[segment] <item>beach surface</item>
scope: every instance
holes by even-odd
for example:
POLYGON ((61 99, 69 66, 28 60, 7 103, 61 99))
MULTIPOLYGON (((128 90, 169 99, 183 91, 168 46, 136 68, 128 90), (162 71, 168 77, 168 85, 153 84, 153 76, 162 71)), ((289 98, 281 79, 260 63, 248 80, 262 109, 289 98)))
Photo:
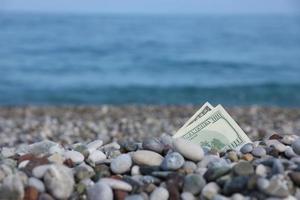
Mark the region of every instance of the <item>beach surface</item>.
MULTIPOLYGON (((27 143, 33 143, 44 139, 48 139, 63 144, 71 144, 75 142, 86 142, 98 139, 109 141, 116 141, 130 138, 139 139, 158 136, 164 133, 173 135, 200 107, 200 105, 170 106, 110 106, 105 105, 101 106, 78 106, 44 107, 40 106, 16 107, 0 107, 0 146, 12 146, 16 144, 27 143)), ((248 106, 250 107, 234 107, 226 108, 229 113, 237 122, 251 139, 256 140, 265 138, 275 133, 280 134, 293 134, 300 135, 300 108, 290 108, 268 107, 248 106)))

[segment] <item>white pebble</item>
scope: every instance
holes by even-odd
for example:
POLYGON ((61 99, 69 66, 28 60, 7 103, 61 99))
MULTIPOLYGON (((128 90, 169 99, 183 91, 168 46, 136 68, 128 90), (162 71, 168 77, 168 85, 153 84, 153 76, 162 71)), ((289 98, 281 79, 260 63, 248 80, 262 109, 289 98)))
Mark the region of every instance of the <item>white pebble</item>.
POLYGON ((90 153, 91 153, 99 148, 103 145, 103 141, 101 140, 97 140, 93 141, 87 144, 87 147, 90 153))
POLYGON ((15 148, 3 147, 1 151, 1 153, 4 158, 8 158, 14 156, 15 154, 15 148))
POLYGON ((87 188, 87 194, 88 200, 113 200, 113 194, 112 190, 110 186, 102 182, 99 182, 94 185, 90 187, 87 188))
POLYGON ((130 155, 128 154, 122 154, 113 159, 110 165, 111 170, 116 174, 121 174, 126 172, 130 170, 130 168, 132 165, 132 160, 130 155))
POLYGON ((140 169, 141 168, 137 165, 134 165, 131 169, 131 176, 138 175, 140 175, 141 174, 140 169))
POLYGON ((116 189, 127 191, 131 191, 132 190, 132 186, 129 184, 123 181, 111 178, 103 178, 98 181, 106 184, 110 186, 111 188, 116 189))
POLYGON ((180 138, 176 138, 173 142, 174 147, 176 151, 177 151, 187 159, 194 161, 197 161, 195 162, 202 160, 202 159, 204 156, 204 152, 200 145, 196 144, 184 139, 180 138))
POLYGON ((28 185, 33 187, 37 189, 39 192, 43 192, 45 191, 45 187, 42 181, 34 177, 30 177, 28 180, 28 185))
POLYGON ((138 151, 137 151, 132 154, 132 158, 135 163, 139 165, 156 166, 160 166, 163 160, 163 157, 159 154, 158 153, 146 150, 140 150, 138 151))
POLYGON ((169 196, 169 194, 168 190, 164 189, 166 188, 161 187, 157 187, 151 194, 150 196, 150 200, 168 200, 169 196))
POLYGON ((80 152, 74 151, 67 151, 64 153, 64 157, 67 159, 71 159, 73 163, 78 164, 82 163, 84 161, 84 157, 80 152))
POLYGON ((18 166, 19 169, 24 168, 25 168, 30 161, 29 160, 25 160, 21 162, 20 162, 18 166))
POLYGON ((106 159, 106 156, 102 151, 96 150, 92 152, 89 156, 87 160, 91 165, 99 164, 100 163, 106 159))
POLYGON ((39 166, 38 166, 34 168, 33 167, 32 173, 34 177, 38 178, 42 178, 47 170, 49 169, 50 165, 41 165, 39 166))

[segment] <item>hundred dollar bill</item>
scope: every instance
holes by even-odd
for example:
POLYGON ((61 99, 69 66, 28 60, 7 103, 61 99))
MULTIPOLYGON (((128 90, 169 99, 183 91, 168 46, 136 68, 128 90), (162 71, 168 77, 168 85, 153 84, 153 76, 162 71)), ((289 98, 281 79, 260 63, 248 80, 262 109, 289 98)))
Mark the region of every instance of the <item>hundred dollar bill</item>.
POLYGON ((180 132, 184 129, 189 126, 200 118, 203 117, 203 116, 214 108, 209 102, 206 102, 190 119, 178 130, 176 134, 180 132))
POLYGON ((221 151, 229 149, 238 149, 242 145, 251 141, 248 137, 238 125, 225 110, 221 105, 219 105, 213 109, 184 129, 177 133, 172 137, 176 138, 181 137, 188 140, 201 145, 203 147, 213 148, 221 151))

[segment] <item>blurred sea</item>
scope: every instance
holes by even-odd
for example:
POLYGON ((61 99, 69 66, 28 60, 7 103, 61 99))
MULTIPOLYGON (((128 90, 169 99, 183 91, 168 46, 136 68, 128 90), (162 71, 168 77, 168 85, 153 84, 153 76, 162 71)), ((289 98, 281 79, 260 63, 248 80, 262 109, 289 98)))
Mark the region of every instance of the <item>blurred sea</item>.
POLYGON ((0 13, 0 105, 56 104, 172 104, 201 103, 208 100, 214 103, 222 103, 226 105, 248 105, 253 104, 287 106, 300 106, 300 16, 237 16, 172 16, 162 15, 158 16, 136 15, 80 15, 0 13))

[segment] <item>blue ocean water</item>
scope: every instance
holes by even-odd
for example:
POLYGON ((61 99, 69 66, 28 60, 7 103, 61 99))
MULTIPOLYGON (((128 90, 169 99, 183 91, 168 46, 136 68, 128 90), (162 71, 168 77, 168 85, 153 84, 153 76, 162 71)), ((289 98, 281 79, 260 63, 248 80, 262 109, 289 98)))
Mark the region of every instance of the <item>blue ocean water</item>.
POLYGON ((159 15, 155 16, 145 15, 80 15, 0 13, 0 105, 57 104, 171 104, 201 103, 207 101, 229 105, 249 105, 254 104, 288 106, 300 106, 300 16, 235 15, 229 16, 183 16, 159 15))

